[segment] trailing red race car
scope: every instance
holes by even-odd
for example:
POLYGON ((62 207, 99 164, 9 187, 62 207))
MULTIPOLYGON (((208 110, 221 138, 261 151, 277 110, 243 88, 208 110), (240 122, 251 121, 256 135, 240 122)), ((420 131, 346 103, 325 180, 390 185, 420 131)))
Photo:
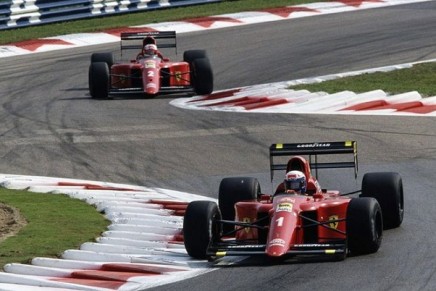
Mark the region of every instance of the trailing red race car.
POLYGON ((136 49, 141 51, 136 58, 127 62, 115 62, 113 53, 92 53, 89 71, 89 91, 92 98, 104 99, 116 94, 139 94, 149 97, 165 94, 181 93, 202 95, 209 94, 213 91, 213 74, 210 62, 204 50, 193 50, 185 51, 183 55, 183 61, 173 62, 161 55, 158 48, 177 48, 176 31, 164 31, 160 32, 127 32, 121 33, 121 56, 124 50, 136 49))
MULTIPOLYGON (((381 244, 384 229, 395 228, 402 224, 404 213, 404 206, 402 178, 398 173, 390 172, 365 173, 360 191, 343 194, 336 190, 327 190, 320 187, 316 178, 319 169, 353 167, 357 178, 357 149, 355 141, 338 142, 283 144, 273 144, 270 148, 270 159, 271 181, 275 170, 286 171, 286 178, 277 188, 274 194, 262 194, 258 179, 246 177, 225 178, 220 182, 218 204, 212 201, 194 201, 189 204, 185 213, 183 227, 185 248, 190 256, 200 259, 213 259, 225 256, 261 255, 273 258, 286 258, 294 256, 315 255, 326 255, 336 259, 344 259, 347 254, 365 254, 377 252, 381 244), (333 155, 342 161, 328 162, 319 162, 319 155, 333 155), (281 163, 276 162, 281 157, 292 156, 281 163), (348 159, 346 154, 352 154, 352 160, 348 159), (358 197, 346 196, 360 193, 358 197), (315 170, 317 174, 313 176, 311 170, 315 170)), ((322 156, 326 158, 333 156, 322 156)))

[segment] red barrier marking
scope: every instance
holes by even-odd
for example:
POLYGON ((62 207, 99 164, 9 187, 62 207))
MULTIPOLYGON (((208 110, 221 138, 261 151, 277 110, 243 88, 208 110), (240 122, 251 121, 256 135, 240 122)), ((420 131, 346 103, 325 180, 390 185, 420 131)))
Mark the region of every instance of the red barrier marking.
POLYGON ((376 110, 393 109, 400 111, 405 110, 410 108, 419 107, 423 105, 422 102, 418 101, 413 101, 409 102, 399 103, 393 104, 389 104, 376 107, 373 107, 372 110, 376 110))
POLYGON ((260 108, 273 106, 283 104, 290 103, 285 99, 271 99, 273 100, 263 101, 253 104, 249 105, 242 106, 247 110, 251 110, 260 108))
POLYGON ((140 190, 128 188, 122 188, 118 187, 104 186, 93 184, 88 183, 72 182, 58 182, 58 186, 65 187, 69 187, 73 186, 76 187, 83 187, 84 189, 91 190, 103 190, 122 191, 142 191, 140 190))
POLYGON ((184 21, 190 23, 194 24, 207 28, 211 27, 215 22, 226 22, 237 23, 241 23, 243 22, 234 18, 226 17, 215 16, 211 16, 209 17, 205 17, 195 18, 186 20, 184 21))
POLYGON ((373 100, 375 101, 371 101, 365 102, 348 107, 341 109, 342 110, 355 110, 357 111, 362 110, 366 110, 371 109, 375 107, 379 107, 381 106, 388 105, 388 103, 384 100, 373 100))
POLYGON ((267 97, 258 97, 252 98, 254 97, 248 97, 248 100, 240 101, 241 102, 236 102, 232 105, 235 106, 240 106, 245 107, 247 105, 263 102, 269 101, 269 98, 267 97))
POLYGON ((110 271, 90 270, 83 270, 79 271, 75 271, 71 273, 71 278, 84 279, 100 280, 115 281, 122 281, 127 282, 130 278, 134 277, 143 276, 156 276, 156 273, 145 272, 141 273, 135 272, 122 272, 110 271))
POLYGON ((201 105, 202 106, 208 106, 206 107, 215 106, 230 105, 234 105, 235 103, 243 101, 248 100, 251 98, 249 97, 239 97, 241 98, 237 98, 230 100, 218 102, 213 103, 209 104, 201 105))
POLYGON ((14 44, 17 48, 18 47, 31 51, 34 51, 44 45, 72 45, 72 43, 59 39, 35 39, 37 40, 32 40, 19 42, 14 44))
POLYGON ((188 202, 179 201, 167 200, 152 199, 148 202, 151 203, 156 204, 160 204, 164 206, 169 205, 184 205, 186 206, 190 203, 188 202))
POLYGON ((174 234, 173 239, 172 241, 169 241, 169 243, 175 243, 182 242, 184 241, 184 237, 183 234, 177 234, 179 235, 175 235, 174 234))
POLYGON ((319 11, 318 10, 305 7, 277 7, 279 8, 275 8, 260 10, 260 11, 269 13, 273 14, 286 18, 288 18, 292 13, 297 12, 310 12, 319 13, 319 11))
POLYGON ((177 216, 184 216, 186 212, 185 210, 176 210, 178 211, 174 211, 172 214, 172 215, 177 216))
POLYGON ((187 204, 175 204, 173 205, 169 204, 167 205, 163 205, 164 210, 165 209, 172 210, 186 210, 187 206, 187 204))
POLYGON ((186 202, 177 201, 163 200, 157 200, 153 199, 146 203, 148 203, 161 205, 163 209, 170 210, 172 211, 170 215, 179 216, 184 216, 187 206, 190 203, 186 202))
POLYGON ((194 102, 201 101, 218 99, 228 97, 234 96, 234 94, 241 91, 241 89, 235 89, 231 90, 222 92, 214 93, 207 95, 201 99, 191 100, 187 102, 194 102))
POLYGON ((340 2, 346 5, 356 7, 360 7, 363 3, 364 2, 383 3, 386 2, 382 0, 336 0, 331 2, 340 2))
POLYGON ((407 112, 421 114, 426 114, 431 113, 435 111, 436 111, 436 105, 422 105, 421 107, 417 107, 404 110, 403 111, 403 112, 407 112))
POLYGON ((173 211, 171 213, 171 215, 178 216, 184 216, 185 212, 186 212, 187 204, 179 205, 174 205, 168 204, 170 205, 162 205, 164 209, 173 211))
POLYGON ((436 111, 436 105, 426 105, 419 101, 415 101, 393 104, 388 103, 384 100, 374 100, 376 101, 371 101, 358 104, 348 107, 341 109, 342 110, 353 110, 357 111, 364 110, 375 110, 392 109, 396 110, 400 112, 407 112, 421 114, 427 114, 436 111))

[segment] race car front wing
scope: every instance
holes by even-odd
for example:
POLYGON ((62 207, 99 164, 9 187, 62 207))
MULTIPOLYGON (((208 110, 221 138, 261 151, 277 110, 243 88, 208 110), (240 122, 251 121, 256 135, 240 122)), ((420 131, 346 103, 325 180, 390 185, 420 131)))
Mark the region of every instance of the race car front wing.
MULTIPOLYGON (((345 241, 334 243, 299 244, 293 245, 291 249, 284 255, 289 256, 315 256, 313 255, 320 256, 326 255, 330 256, 334 255, 335 256, 345 255, 347 253, 347 249, 345 241)), ((213 257, 236 256, 266 255, 265 248, 266 250, 266 244, 245 244, 233 245, 230 243, 225 244, 221 243, 217 243, 210 246, 207 252, 207 255, 213 257)))
MULTIPOLYGON (((160 90, 159 94, 175 94, 179 93, 180 94, 184 93, 185 94, 192 94, 194 91, 192 87, 190 86, 173 86, 171 87, 161 87, 160 90)), ((133 94, 144 94, 144 89, 141 87, 132 87, 130 88, 111 88, 109 92, 109 93, 114 95, 133 94)))

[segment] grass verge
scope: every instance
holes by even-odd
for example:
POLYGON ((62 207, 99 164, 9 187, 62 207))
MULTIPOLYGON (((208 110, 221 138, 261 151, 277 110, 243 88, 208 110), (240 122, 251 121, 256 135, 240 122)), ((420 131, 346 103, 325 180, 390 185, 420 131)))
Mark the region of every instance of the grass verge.
POLYGON ((349 90, 358 93, 366 92, 374 90, 381 89, 390 94, 398 94, 413 91, 418 91, 424 97, 436 96, 436 62, 425 63, 417 64, 410 68, 401 69, 388 72, 383 72, 367 73, 357 76, 347 77, 311 84, 304 84, 288 87, 296 90, 305 89, 312 92, 323 91, 330 94, 346 90, 349 90))
POLYGON ((77 249, 84 242, 93 241, 106 229, 110 222, 92 206, 80 200, 70 198, 66 195, 60 194, 45 194, 23 191, 11 190, 0 188, 0 202, 13 206, 19 210, 22 216, 26 219, 27 223, 18 233, 17 235, 9 237, 0 243, 0 267, 12 262, 21 263, 29 263, 31 259, 37 256, 50 257, 58 257, 64 251, 68 249, 77 249))

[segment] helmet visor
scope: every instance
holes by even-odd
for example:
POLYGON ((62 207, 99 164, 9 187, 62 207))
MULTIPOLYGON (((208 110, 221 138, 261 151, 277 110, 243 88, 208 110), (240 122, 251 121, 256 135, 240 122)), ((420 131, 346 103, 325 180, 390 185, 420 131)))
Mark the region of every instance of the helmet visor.
POLYGON ((288 172, 284 181, 285 190, 291 190, 296 191, 300 193, 304 193, 306 190, 306 178, 305 176, 302 172, 294 170, 289 172, 288 172))
POLYGON ((285 183, 286 190, 302 191, 301 190, 303 185, 301 180, 286 180, 285 183))

